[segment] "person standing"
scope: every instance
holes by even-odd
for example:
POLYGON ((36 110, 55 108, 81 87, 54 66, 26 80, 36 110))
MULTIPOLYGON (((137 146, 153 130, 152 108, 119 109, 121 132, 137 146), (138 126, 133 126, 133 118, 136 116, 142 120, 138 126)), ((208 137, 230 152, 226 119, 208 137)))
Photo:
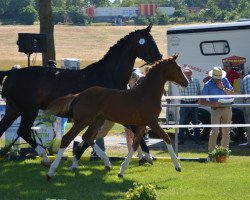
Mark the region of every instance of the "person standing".
MULTIPOLYGON (((241 75, 239 73, 232 69, 232 67, 230 63, 229 62, 225 62, 224 64, 223 62, 223 69, 226 73, 226 76, 231 85, 234 87, 234 84, 235 80, 239 79, 241 75)), ((235 92, 235 87, 234 90, 235 92)))
MULTIPOLYGON (((242 94, 246 94, 250 95, 250 74, 249 74, 245 76, 242 81, 241 86, 241 92, 242 94)), ((246 115, 245 120, 246 118, 246 124, 250 124, 250 108, 248 105, 246 108, 245 106, 246 115)), ((247 127, 247 143, 245 144, 241 144, 241 146, 245 146, 250 148, 250 127, 247 127)), ((243 100, 244 103, 249 104, 250 104, 250 98, 248 97, 243 100)))
MULTIPOLYGON (((201 94, 204 95, 231 95, 235 92, 233 92, 233 88, 232 86, 226 77, 226 72, 219 67, 215 67, 209 72, 209 76, 212 78, 210 80, 206 82, 204 86, 201 94)), ((200 104, 210 106, 211 108, 211 124, 229 124, 231 123, 232 115, 232 108, 230 107, 223 106, 223 103, 219 103, 224 100, 224 102, 226 98, 221 98, 220 100, 217 98, 210 98, 208 99, 200 99, 200 104)), ((219 127, 212 127, 212 129, 210 133, 208 149, 209 154, 214 150, 217 143, 217 139, 219 132, 219 127)), ((229 148, 230 136, 230 131, 229 127, 222 127, 222 133, 221 146, 227 148, 229 148)))
MULTIPOLYGON (((181 104, 194 104, 198 103, 198 99, 192 98, 191 96, 199 95, 201 90, 200 84, 198 80, 198 79, 192 77, 192 72, 191 68, 187 67, 185 67, 183 72, 189 81, 189 83, 187 87, 180 87, 179 90, 181 96, 190 96, 190 98, 185 98, 181 99, 181 104)), ((180 107, 180 112, 179 110, 180 118, 179 124, 181 125, 185 125, 189 123, 189 119, 191 119, 192 124, 198 125, 198 107, 180 107)), ((198 128, 194 128, 194 134, 193 139, 195 142, 195 144, 203 144, 200 140, 200 129, 198 128)), ((184 145, 185 141, 185 133, 184 133, 186 128, 180 128, 179 131, 179 145, 184 145)))

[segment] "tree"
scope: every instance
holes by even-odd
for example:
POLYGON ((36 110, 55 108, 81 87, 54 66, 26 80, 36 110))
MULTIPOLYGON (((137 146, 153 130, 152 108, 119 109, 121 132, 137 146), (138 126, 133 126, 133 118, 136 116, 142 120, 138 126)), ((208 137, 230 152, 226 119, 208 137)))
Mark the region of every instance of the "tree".
POLYGON ((21 22, 23 24, 30 25, 35 24, 33 23, 37 20, 38 14, 34 7, 32 6, 28 6, 23 8, 22 8, 19 13, 19 22, 21 22))
POLYGON ((212 22, 216 20, 217 20, 221 13, 220 13, 221 11, 220 10, 213 0, 208 0, 207 4, 207 8, 205 14, 205 16, 208 20, 209 18, 212 22))
POLYGON ((46 34, 46 52, 42 54, 43 64, 44 67, 47 64, 48 60, 56 60, 55 52, 54 39, 54 24, 52 15, 52 11, 51 0, 39 0, 39 9, 40 27, 40 33, 46 34))
POLYGON ((250 16, 250 2, 247 0, 240 0, 240 1, 236 10, 237 10, 241 18, 249 18, 250 16))

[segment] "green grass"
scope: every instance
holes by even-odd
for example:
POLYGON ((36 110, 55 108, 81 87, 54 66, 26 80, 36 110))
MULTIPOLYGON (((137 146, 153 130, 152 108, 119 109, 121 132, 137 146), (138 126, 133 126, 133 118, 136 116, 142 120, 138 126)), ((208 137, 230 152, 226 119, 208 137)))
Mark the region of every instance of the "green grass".
POLYGON ((81 166, 76 174, 68 171, 70 163, 66 161, 62 161, 61 165, 51 182, 47 182, 45 176, 47 169, 41 167, 38 161, 26 160, 28 161, 1 161, 0 165, 1 169, 0 174, 1 178, 0 193, 1 200, 32 199, 40 200, 41 199, 61 199, 74 200, 85 199, 92 200, 100 199, 105 200, 120 199, 124 199, 124 195, 127 190, 132 187, 133 182, 146 183, 150 183, 156 186, 158 197, 159 200, 174 199, 179 200, 208 199, 210 200, 217 199, 233 199, 242 200, 250 198, 250 175, 249 171, 250 167, 250 161, 249 157, 231 156, 227 162, 222 164, 212 163, 181 162, 182 168, 182 173, 176 172, 169 161, 156 161, 153 166, 150 165, 140 166, 134 161, 130 164, 123 179, 117 177, 121 162, 113 162, 113 167, 110 173, 103 170, 102 162, 98 161, 87 162, 82 161, 81 166))

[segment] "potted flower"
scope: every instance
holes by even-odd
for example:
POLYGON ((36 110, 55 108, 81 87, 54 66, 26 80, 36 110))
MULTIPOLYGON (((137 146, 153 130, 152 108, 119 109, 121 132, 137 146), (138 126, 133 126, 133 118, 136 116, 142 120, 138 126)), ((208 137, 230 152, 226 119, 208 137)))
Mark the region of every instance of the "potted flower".
POLYGON ((227 156, 228 158, 231 151, 227 148, 220 146, 216 146, 214 150, 211 152, 210 157, 213 160, 211 161, 217 162, 221 162, 219 163, 226 162, 227 156))
POLYGON ((154 186, 150 184, 142 184, 134 183, 133 185, 134 187, 129 189, 129 190, 126 194, 126 199, 129 200, 142 200, 140 199, 149 200, 155 200, 157 199, 156 190, 154 186))

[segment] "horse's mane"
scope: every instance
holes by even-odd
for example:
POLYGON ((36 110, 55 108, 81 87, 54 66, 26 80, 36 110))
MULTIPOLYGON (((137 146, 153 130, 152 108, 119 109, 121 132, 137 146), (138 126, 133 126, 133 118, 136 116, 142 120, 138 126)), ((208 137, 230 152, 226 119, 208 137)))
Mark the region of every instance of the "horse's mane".
POLYGON ((117 57, 116 56, 119 52, 116 50, 118 49, 124 45, 124 43, 125 43, 131 39, 135 34, 143 30, 142 28, 142 30, 138 30, 131 32, 130 33, 119 40, 118 39, 117 43, 110 47, 109 51, 103 56, 103 58, 96 62, 91 64, 84 68, 84 69, 88 69, 93 67, 94 65, 96 68, 96 65, 102 65, 105 60, 108 59, 113 59, 113 57, 117 57))

